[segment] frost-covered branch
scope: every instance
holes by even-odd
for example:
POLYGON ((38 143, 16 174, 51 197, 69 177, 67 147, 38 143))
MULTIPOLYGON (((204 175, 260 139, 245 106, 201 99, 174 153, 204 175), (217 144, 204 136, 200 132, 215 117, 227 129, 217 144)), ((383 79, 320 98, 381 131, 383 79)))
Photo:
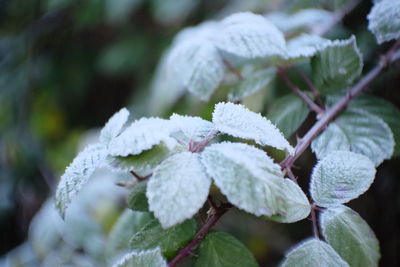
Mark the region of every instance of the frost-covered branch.
POLYGON ((280 164, 282 168, 287 169, 292 167, 294 163, 302 154, 306 150, 313 140, 335 117, 346 108, 350 101, 363 91, 392 63, 399 58, 397 55, 399 51, 397 49, 400 44, 400 40, 398 40, 390 50, 383 56, 378 64, 365 76, 352 88, 351 88, 345 96, 340 99, 337 103, 327 110, 324 114, 313 126, 305 135, 304 137, 300 139, 296 146, 294 155, 290 155, 285 158, 280 164))

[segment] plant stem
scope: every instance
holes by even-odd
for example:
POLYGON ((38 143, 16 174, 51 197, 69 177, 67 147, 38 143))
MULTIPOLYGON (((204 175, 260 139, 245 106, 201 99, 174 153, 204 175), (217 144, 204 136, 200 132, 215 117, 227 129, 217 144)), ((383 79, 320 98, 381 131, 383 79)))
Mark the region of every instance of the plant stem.
POLYGON ((280 77, 292 91, 302 99, 312 111, 316 112, 318 115, 322 115, 324 112, 324 110, 316 104, 302 91, 294 84, 292 83, 288 77, 285 69, 281 68, 278 69, 278 74, 280 77))
POLYGON ((290 155, 285 158, 280 164, 282 168, 286 169, 291 168, 294 163, 302 154, 308 147, 311 143, 314 138, 326 127, 337 115, 345 109, 351 100, 366 89, 368 85, 378 77, 382 72, 385 69, 396 59, 397 52, 395 48, 400 44, 400 40, 398 40, 385 56, 383 56, 380 62, 365 76, 352 88, 348 92, 345 96, 341 98, 338 102, 325 112, 321 117, 312 127, 305 135, 304 137, 300 139, 296 146, 294 155, 290 155))
POLYGON ((175 266, 182 260, 186 257, 192 254, 193 251, 197 246, 205 237, 206 235, 217 222, 232 206, 230 203, 225 203, 220 205, 220 206, 216 208, 212 208, 212 215, 208 218, 191 242, 182 249, 179 252, 175 257, 168 265, 169 267, 173 267, 175 266))
POLYGON ((223 62, 228 69, 236 76, 238 80, 243 80, 243 76, 242 75, 228 60, 224 59, 223 58, 223 62))
POLYGON ((318 220, 317 222, 316 212, 316 208, 315 204, 312 204, 311 211, 311 217, 313 228, 314 237, 317 239, 319 239, 318 220))
POLYGON ((306 75, 306 74, 299 69, 300 68, 295 67, 294 68, 296 71, 302 78, 306 83, 307 85, 310 89, 312 93, 315 100, 320 107, 324 107, 324 105, 320 97, 320 93, 318 89, 316 87, 306 75))

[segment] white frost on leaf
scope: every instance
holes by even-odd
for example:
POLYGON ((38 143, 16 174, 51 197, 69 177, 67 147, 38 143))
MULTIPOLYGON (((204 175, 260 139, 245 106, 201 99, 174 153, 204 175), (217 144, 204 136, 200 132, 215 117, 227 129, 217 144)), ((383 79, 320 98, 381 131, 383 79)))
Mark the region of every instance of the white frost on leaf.
POLYGON ((357 46, 355 37, 353 36, 346 40, 339 40, 331 41, 327 44, 323 45, 323 49, 320 49, 312 59, 311 63, 313 72, 313 79, 315 84, 323 94, 333 91, 344 90, 362 73, 363 63, 361 52, 357 46))
POLYGON ((157 248, 147 250, 139 251, 133 251, 126 254, 124 256, 120 261, 113 265, 113 267, 132 267, 136 266, 149 267, 167 267, 167 263, 165 259, 163 257, 161 253, 161 251, 159 247, 155 247, 157 248))
POLYGON ((275 163, 264 151, 249 145, 241 143, 237 143, 223 142, 206 147, 202 153, 202 161, 206 168, 209 175, 214 179, 215 183, 230 202, 239 208, 258 216, 265 215, 272 215, 277 214, 280 210, 280 201, 283 176, 279 165, 275 163))
POLYGON ((284 36, 275 26, 262 16, 247 12, 233 14, 221 21, 221 27, 219 35, 215 41, 217 47, 222 50, 246 58, 252 58, 274 56, 284 56, 286 51, 284 36))
POLYGON ((72 199, 81 189, 88 181, 90 177, 97 167, 100 167, 104 162, 104 160, 107 154, 107 151, 104 145, 100 144, 96 144, 94 145, 90 145, 80 152, 70 165, 67 167, 65 172, 62 176, 56 191, 55 197, 56 201, 56 206, 62 217, 64 217, 66 210, 72 199))
POLYGON ((396 0, 383 0, 375 3, 368 16, 369 23, 368 28, 375 36, 379 44, 388 41, 400 38, 400 1, 396 0))
POLYGON ((106 145, 108 145, 111 141, 113 139, 119 135, 123 127, 127 121, 129 116, 129 112, 126 108, 122 108, 122 109, 113 115, 105 125, 103 129, 101 130, 100 135, 100 142, 106 145))
POLYGON ((379 241, 377 239, 374 233, 367 223, 362 218, 359 214, 346 206, 341 205, 336 207, 330 208, 323 211, 320 216, 320 224, 323 236, 341 257, 348 262, 350 266, 378 266, 380 255, 379 241))
POLYGON ((211 179, 206 173, 206 171, 200 160, 199 153, 183 152, 174 155, 163 161, 155 170, 148 183, 146 195, 149 203, 149 208, 154 214, 164 228, 170 227, 192 217, 203 205, 207 198, 211 184, 211 179))
POLYGON ((319 9, 304 9, 292 14, 288 14, 276 12, 270 14, 265 17, 270 20, 275 26, 284 32, 294 31, 299 30, 305 28, 312 28, 318 25, 322 25, 328 23, 332 19, 333 13, 325 10, 319 9))
POLYGON ((230 91, 228 95, 228 99, 233 102, 237 101, 241 101, 247 97, 254 94, 272 84, 276 75, 276 69, 272 67, 260 70, 253 72, 242 80, 239 84, 230 91))
POLYGON ((181 131, 188 140, 196 141, 200 141, 204 138, 211 132, 214 127, 213 123, 210 122, 199 117, 186 116, 174 114, 170 118, 170 120, 174 125, 178 131, 181 131))
POLYGON ((120 156, 137 155, 143 152, 143 151, 151 149, 154 145, 158 145, 162 142, 171 149, 176 145, 176 141, 169 135, 173 131, 173 127, 170 121, 158 118, 142 118, 136 121, 135 121, 118 136, 112 140, 109 146, 109 154, 112 156, 120 156))
POLYGON ((261 145, 266 145, 274 147, 278 149, 285 150, 291 154, 295 152, 293 148, 284 137, 280 131, 268 120, 260 115, 249 110, 242 105, 230 103, 218 103, 215 107, 212 119, 218 131, 237 137, 245 139, 251 139, 261 145))
POLYGON ((225 72, 225 66, 222 59, 219 54, 218 50, 210 40, 197 37, 194 37, 190 39, 184 38, 185 39, 173 46, 169 55, 168 62, 168 66, 174 79, 179 79, 182 85, 188 89, 188 91, 194 94, 202 100, 207 101, 218 86, 222 80, 225 72))
POLYGON ((345 151, 336 151, 329 154, 319 162, 317 164, 313 170, 311 178, 310 193, 316 204, 323 207, 330 207, 345 203, 357 197, 367 191, 374 180, 376 171, 373 162, 365 156, 351 152, 345 151))
POLYGON ((367 112, 354 108, 345 112, 329 125, 327 129, 314 140, 311 145, 312 149, 316 154, 317 158, 321 159, 329 153, 336 150, 346 150, 361 154, 366 156, 374 162, 376 166, 380 165, 385 159, 389 159, 392 155, 394 151, 394 139, 393 134, 388 125, 380 118, 367 112))
POLYGON ((281 265, 283 267, 342 267, 349 267, 349 264, 345 262, 333 248, 328 244, 322 241, 315 238, 310 238, 298 244, 287 253, 283 262, 281 265))
POLYGON ((278 222, 285 223, 291 223, 299 221, 305 218, 310 214, 311 208, 309 201, 301 188, 295 183, 291 180, 287 178, 282 179, 281 196, 279 200, 279 209, 278 213, 272 216, 268 217, 268 219, 278 222))
POLYGON ((322 50, 333 41, 328 40, 317 35, 304 34, 300 34, 302 35, 296 37, 287 42, 288 58, 296 58, 309 57, 314 56, 317 52, 322 50))

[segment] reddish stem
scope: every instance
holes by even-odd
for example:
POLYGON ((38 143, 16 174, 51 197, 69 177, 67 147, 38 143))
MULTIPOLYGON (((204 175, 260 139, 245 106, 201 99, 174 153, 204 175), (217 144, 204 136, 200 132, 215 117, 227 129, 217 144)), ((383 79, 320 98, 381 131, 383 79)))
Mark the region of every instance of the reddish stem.
POLYGON ((232 206, 230 203, 226 203, 221 205, 217 208, 214 208, 212 214, 206 221, 191 242, 182 249, 179 252, 176 257, 172 260, 170 262, 168 265, 169 267, 173 267, 175 266, 182 260, 186 257, 193 254, 193 251, 197 246, 205 237, 206 235, 217 222, 232 206))

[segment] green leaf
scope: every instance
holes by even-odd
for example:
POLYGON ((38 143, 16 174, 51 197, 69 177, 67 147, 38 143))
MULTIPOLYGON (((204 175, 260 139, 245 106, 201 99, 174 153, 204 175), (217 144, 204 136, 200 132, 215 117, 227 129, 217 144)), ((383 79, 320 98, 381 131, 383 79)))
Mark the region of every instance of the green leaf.
POLYGON ((337 253, 330 245, 324 242, 314 238, 311 238, 297 245, 286 255, 281 267, 320 267, 322 266, 327 267, 347 267, 349 266, 337 253))
POLYGON ((381 118, 391 129, 393 133, 394 137, 395 145, 394 152, 394 156, 400 156, 400 110, 390 102, 385 100, 381 98, 376 97, 367 95, 363 95, 358 97, 350 102, 349 108, 361 109, 365 111, 381 118))
POLYGON ((374 180, 376 171, 373 162, 363 155, 345 151, 336 151, 329 154, 320 161, 318 163, 313 170, 311 178, 310 193, 316 204, 323 207, 330 207, 347 202, 366 192, 374 180))
POLYGON ((64 217, 66 210, 72 199, 82 188, 88 181, 90 177, 96 169, 104 164, 104 160, 107 154, 106 148, 101 144, 96 144, 94 145, 90 145, 80 152, 70 165, 67 167, 65 172, 62 176, 57 188, 56 193, 56 206, 62 217, 64 217))
POLYGON ((283 35, 275 26, 262 16, 247 12, 243 12, 234 14, 222 20, 220 24, 221 30, 215 38, 215 43, 218 48, 224 51, 246 58, 252 58, 282 55, 286 54, 285 40, 283 35))
POLYGON ((157 248, 148 250, 140 251, 133 251, 129 253, 126 254, 120 261, 113 265, 113 267, 131 267, 135 266, 148 267, 167 267, 167 263, 161 254, 160 248, 157 248))
POLYGON ((293 148, 278 129, 267 119, 259 114, 251 111, 242 105, 230 103, 221 103, 216 104, 212 119, 218 131, 237 137, 245 139, 252 139, 257 143, 264 146, 267 145, 289 152, 290 154, 294 152, 293 148))
POLYGON ((321 213, 320 219, 320 223, 323 235, 327 241, 338 253, 342 258, 348 262, 350 266, 378 266, 380 255, 379 243, 372 230, 364 220, 356 212, 345 206, 337 206, 339 207, 330 208, 321 213))
POLYGON ((109 120, 101 131, 100 134, 100 142, 106 145, 108 145, 111 141, 113 139, 119 135, 123 127, 127 121, 129 116, 129 112, 126 108, 122 108, 122 109, 113 115, 109 120))
POLYGON ((289 59, 295 59, 308 58, 313 56, 319 51, 324 50, 327 46, 332 44, 333 42, 329 40, 316 35, 305 34, 301 34, 301 35, 294 38, 289 41, 287 45, 288 55, 289 59))
POLYGON ((400 11, 400 2, 396 0, 381 0, 383 1, 376 2, 368 16, 369 23, 368 28, 375 36, 379 44, 388 41, 400 38, 400 21, 399 17, 400 11))
POLYGON ((137 212, 126 209, 120 216, 117 221, 113 226, 108 238, 106 245, 106 251, 108 255, 115 255, 116 252, 120 250, 127 250, 131 236, 133 235, 142 228, 144 223, 150 221, 152 217, 150 213, 144 212, 137 212))
POLYGON ((220 232, 210 232, 201 243, 199 249, 199 256, 195 263, 195 267, 247 267, 258 266, 257 262, 251 252, 239 241, 228 233, 220 232))
POLYGON ((274 221, 284 223, 292 223, 301 220, 309 216, 311 210, 311 206, 306 196, 300 187, 290 179, 283 179, 283 181, 280 193, 281 195, 279 199, 280 201, 278 205, 279 209, 278 213, 267 218, 274 221))
POLYGON ((165 257, 169 258, 173 256, 179 249, 183 247, 192 239, 196 232, 197 226, 196 221, 193 219, 187 220, 184 222, 168 229, 163 229, 159 222, 155 219, 150 221, 139 231, 130 239, 130 248, 140 250, 144 249, 148 249, 156 247, 160 247, 162 253, 165 257))
POLYGON ((114 169, 124 172, 135 171, 138 175, 145 176, 149 174, 164 160, 168 157, 177 152, 169 149, 163 142, 159 145, 155 145, 150 149, 144 151, 137 155, 119 156, 107 156, 106 160, 109 166, 114 169))
POLYGON ((154 213, 156 218, 158 218, 164 228, 170 227, 192 217, 203 205, 207 198, 211 184, 211 178, 207 175, 204 167, 200 161, 199 154, 188 152, 181 152, 170 157, 164 161, 155 170, 147 185, 147 196, 150 210, 154 213))
POLYGON ((292 33, 303 29, 304 30, 311 29, 317 25, 325 24, 327 21, 331 20, 334 14, 330 12, 320 9, 315 9, 309 8, 311 9, 304 9, 297 12, 293 14, 287 14, 278 12, 274 12, 266 16, 271 22, 284 32, 288 33, 292 33))
POLYGON ((383 120, 376 116, 364 111, 356 109, 352 109, 345 112, 329 125, 327 129, 312 142, 311 147, 319 160, 331 152, 337 150, 343 150, 350 151, 364 155, 371 159, 375 164, 377 166, 382 163, 385 159, 389 159, 393 155, 394 143, 393 134, 388 126, 383 120))
POLYGON ((146 212, 149 210, 147 197, 146 196, 147 184, 147 180, 139 182, 135 185, 129 195, 127 200, 129 208, 135 211, 142 211, 146 212))
POLYGON ((277 100, 267 117, 271 120, 272 123, 276 125, 277 128, 281 130, 286 139, 288 138, 297 130, 307 117, 309 113, 309 109, 302 99, 295 95, 289 94, 277 100))
POLYGON ((167 64, 171 70, 171 75, 192 93, 203 101, 207 101, 218 86, 222 80, 225 72, 225 66, 221 57, 217 49, 212 42, 205 38, 195 36, 189 39, 187 38, 173 46, 170 53, 167 64))
POLYGON ((174 114, 170 118, 170 120, 176 127, 178 131, 182 132, 185 137, 186 141, 193 141, 198 142, 205 138, 212 130, 215 126, 210 121, 204 120, 199 117, 185 116, 174 114))
POLYGON ((142 118, 135 121, 118 136, 111 141, 109 145, 109 154, 112 156, 120 156, 125 157, 129 155, 136 155, 141 154, 143 151, 151 149, 155 145, 163 143, 169 148, 171 149, 176 146, 176 141, 169 135, 173 130, 173 126, 170 121, 158 118, 142 118))
POLYGON ((311 62, 313 74, 313 78, 315 85, 322 94, 340 90, 345 90, 360 74, 363 67, 362 56, 356 44, 355 36, 349 38, 351 39, 340 41, 334 41, 327 45, 312 58, 311 62))
POLYGON ((232 89, 228 95, 228 99, 233 102, 240 101, 248 96, 252 95, 258 91, 263 89, 270 85, 273 81, 275 77, 276 73, 276 69, 271 67, 266 69, 257 71, 244 78, 239 84, 232 89))
POLYGON ((279 213, 281 201, 283 197, 281 192, 283 180, 283 175, 279 165, 274 163, 272 159, 263 151, 247 144, 226 142, 216 144, 206 147, 202 154, 202 161, 206 168, 209 175, 213 177, 216 184, 224 195, 227 197, 230 202, 239 208, 258 216, 263 215, 273 215, 279 213))

